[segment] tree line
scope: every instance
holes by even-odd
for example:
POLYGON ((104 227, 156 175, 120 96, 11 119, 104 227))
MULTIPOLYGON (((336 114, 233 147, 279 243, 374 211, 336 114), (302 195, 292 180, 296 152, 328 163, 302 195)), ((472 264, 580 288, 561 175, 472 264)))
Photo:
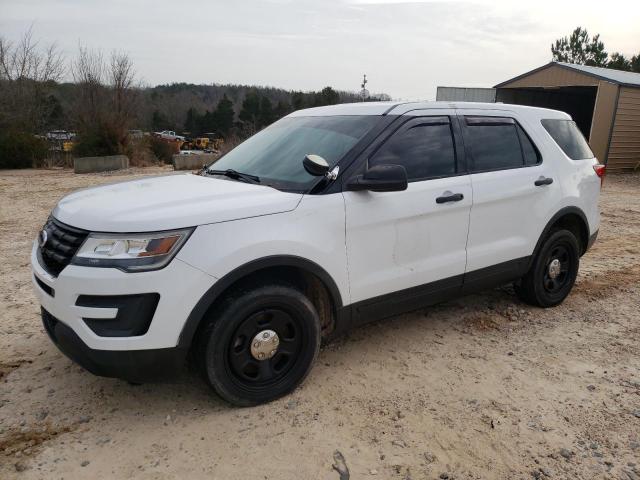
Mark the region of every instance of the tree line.
MULTIPOLYGON (((339 91, 327 86, 322 91, 313 92, 290 91, 271 87, 236 85, 199 85, 184 83, 176 83, 145 88, 142 93, 144 99, 137 128, 152 130, 174 130, 192 133, 216 132, 224 136, 229 134, 256 131, 292 111, 309 107, 359 101, 360 99, 355 93, 339 91)), ((372 100, 391 99, 387 94, 373 95, 372 100)))
MULTIPOLYGON (((16 43, 0 36, 0 168, 13 168, 40 164, 47 157, 49 145, 40 137, 47 132, 60 129, 76 132, 74 154, 79 155, 135 154, 129 132, 133 130, 156 131, 169 129, 192 135, 213 132, 223 137, 245 138, 294 110, 307 107, 357 101, 357 94, 326 87, 320 91, 305 92, 266 87, 238 85, 198 85, 179 83, 151 87, 142 84, 137 77, 131 58, 124 52, 112 52, 108 55, 81 46, 71 62, 64 58, 54 42, 46 45, 35 38, 30 28, 16 43)), ((371 100, 390 99, 387 95, 372 96, 371 100)))
POLYGON ((557 39, 551 46, 552 57, 554 61, 600 67, 640 73, 640 53, 627 57, 619 52, 615 52, 609 55, 599 34, 590 37, 588 31, 579 26, 570 35, 557 39))

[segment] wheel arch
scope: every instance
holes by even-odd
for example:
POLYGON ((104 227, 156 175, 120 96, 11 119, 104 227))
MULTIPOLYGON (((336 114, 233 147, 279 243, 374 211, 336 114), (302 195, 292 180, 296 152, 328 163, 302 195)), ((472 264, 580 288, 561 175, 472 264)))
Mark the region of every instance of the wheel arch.
POLYGON ((257 281, 269 274, 275 274, 285 281, 290 281, 295 284, 298 279, 304 280, 317 279, 319 285, 311 281, 308 285, 311 289, 321 285, 327 293, 325 298, 321 292, 317 298, 310 298, 316 307, 326 305, 330 311, 320 312, 322 318, 323 313, 332 319, 331 331, 335 330, 338 323, 344 311, 342 296, 336 283, 329 273, 323 268, 314 262, 305 258, 291 255, 276 255, 254 260, 236 268, 215 282, 213 286, 204 294, 190 313, 182 329, 178 342, 178 346, 189 350, 196 334, 207 314, 228 291, 243 284, 244 282, 257 281), (326 299, 330 300, 327 306, 326 299))
POLYGON ((544 241, 554 227, 562 227, 572 231, 580 243, 581 249, 580 255, 582 256, 586 251, 589 245, 589 241, 591 233, 586 215, 580 208, 573 206, 569 206, 561 209, 549 220, 538 239, 537 243, 531 258, 530 264, 532 264, 544 241))

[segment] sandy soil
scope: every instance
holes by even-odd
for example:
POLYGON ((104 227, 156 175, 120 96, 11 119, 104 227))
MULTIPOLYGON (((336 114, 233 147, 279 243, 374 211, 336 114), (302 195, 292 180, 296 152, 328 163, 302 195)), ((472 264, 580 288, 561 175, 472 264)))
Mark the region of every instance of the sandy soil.
POLYGON ((640 478, 640 176, 609 176, 602 198, 603 223, 598 244, 583 260, 576 289, 563 305, 547 311, 519 304, 510 288, 498 289, 362 328, 324 348, 308 381, 292 395, 265 406, 248 409, 231 408, 216 397, 192 373, 171 384, 132 386, 117 380, 94 377, 68 361, 50 342, 41 327, 38 307, 31 289, 28 257, 32 240, 59 198, 76 188, 167 171, 147 168, 118 175, 75 175, 68 171, 0 171, 0 478, 78 478, 337 479, 349 469, 351 478, 450 479, 606 478, 632 480, 640 478))

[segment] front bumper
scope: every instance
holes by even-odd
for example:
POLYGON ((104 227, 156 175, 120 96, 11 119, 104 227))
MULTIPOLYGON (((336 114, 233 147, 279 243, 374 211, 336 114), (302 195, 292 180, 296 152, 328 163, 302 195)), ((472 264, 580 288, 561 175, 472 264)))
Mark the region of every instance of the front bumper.
MULTIPOLYGON (((183 326, 191 311, 203 295, 215 283, 215 278, 176 258, 163 269, 149 272, 126 273, 116 269, 67 265, 56 278, 49 274, 40 264, 37 257, 37 246, 34 242, 31 258, 34 291, 43 309, 59 322, 65 338, 72 338, 68 331, 74 334, 74 345, 79 342, 90 351, 105 351, 104 359, 109 357, 108 352, 121 352, 123 356, 131 355, 131 351, 158 350, 176 348, 183 326), (96 322, 113 322, 118 316, 118 308, 99 308, 98 304, 78 302, 78 297, 115 296, 132 296, 137 294, 157 294, 159 298, 149 326, 143 334, 132 336, 101 336, 96 333, 96 322), (84 319, 91 319, 93 330, 84 319)), ((59 345, 70 343, 65 340, 59 345)), ((58 331, 57 325, 53 333, 58 331)))
POLYGON ((43 324, 50 338, 63 354, 93 374, 100 376, 120 378, 132 382, 141 383, 168 379, 180 373, 184 364, 187 353, 187 348, 172 348, 122 351, 104 350, 97 350, 89 348, 72 329, 54 317, 42 307, 41 311, 43 324))

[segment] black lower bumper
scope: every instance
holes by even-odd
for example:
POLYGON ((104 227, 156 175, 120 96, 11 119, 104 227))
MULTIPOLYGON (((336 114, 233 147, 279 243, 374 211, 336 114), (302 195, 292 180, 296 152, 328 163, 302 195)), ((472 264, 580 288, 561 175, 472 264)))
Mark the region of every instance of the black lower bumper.
POLYGON ((186 357, 186 350, 181 348, 171 348, 147 350, 131 350, 127 351, 97 350, 89 348, 71 328, 58 320, 45 310, 41 308, 43 324, 50 338, 63 354, 93 374, 100 376, 118 378, 132 382, 141 383, 164 380, 168 379, 177 375, 182 371, 186 357))
POLYGON ((586 245, 585 253, 591 248, 596 241, 599 231, 600 230, 596 230, 593 234, 590 235, 587 246, 586 245))

